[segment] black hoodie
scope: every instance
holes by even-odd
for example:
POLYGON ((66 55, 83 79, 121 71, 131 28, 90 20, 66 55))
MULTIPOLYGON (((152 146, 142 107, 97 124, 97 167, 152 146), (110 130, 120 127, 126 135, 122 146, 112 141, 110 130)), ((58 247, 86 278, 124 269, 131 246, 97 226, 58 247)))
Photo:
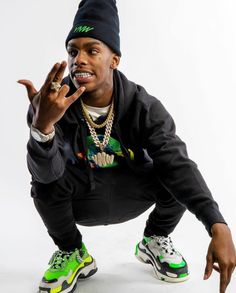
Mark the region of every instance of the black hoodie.
MULTIPOLYGON (((128 166, 136 172, 145 172, 147 165, 153 165, 160 180, 165 187, 182 205, 186 206, 188 210, 195 214, 198 219, 203 222, 210 236, 211 236, 211 226, 215 223, 225 223, 216 203, 213 198, 196 164, 188 156, 185 143, 175 134, 175 124, 171 116, 158 99, 148 94, 144 88, 130 81, 120 71, 114 70, 114 89, 115 117, 113 129, 119 141, 128 166), (134 160, 131 160, 128 149, 131 149, 134 153, 134 160)), ((78 161, 76 154, 82 152, 86 153, 86 140, 87 128, 81 110, 80 100, 78 98, 70 107, 62 118, 55 126, 56 134, 51 144, 39 143, 30 136, 27 146, 28 151, 27 158, 27 162, 29 170, 32 175, 32 179, 44 184, 54 181, 63 176, 64 171, 68 164, 78 164, 78 168, 83 168, 88 174, 90 178, 90 188, 94 189, 93 172, 85 159, 83 167, 78 161)), ((70 86, 69 96, 76 90, 69 77, 67 77, 62 81, 70 86)), ((30 105, 28 113, 28 125, 30 126, 32 119, 32 109, 30 105)))

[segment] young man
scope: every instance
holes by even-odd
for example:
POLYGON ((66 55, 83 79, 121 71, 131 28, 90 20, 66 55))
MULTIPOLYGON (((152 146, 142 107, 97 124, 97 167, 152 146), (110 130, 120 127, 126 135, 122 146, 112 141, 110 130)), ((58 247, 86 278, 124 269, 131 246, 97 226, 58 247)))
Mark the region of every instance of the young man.
POLYGON ((86 249, 76 223, 87 226, 120 223, 131 219, 141 214, 154 204, 155 206, 147 221, 143 239, 136 245, 135 254, 140 261, 152 264, 157 278, 170 282, 181 282, 188 278, 188 267, 182 255, 176 251, 169 235, 177 225, 187 207, 198 219, 202 221, 212 239, 208 251, 205 278, 209 277, 213 268, 221 273, 220 292, 224 293, 234 268, 236 260, 235 251, 230 232, 210 192, 195 163, 188 158, 185 144, 175 133, 174 121, 159 100, 149 95, 144 88, 130 81, 117 69, 120 60, 119 21, 115 0, 82 0, 74 20, 73 26, 66 40, 68 55, 69 76, 63 79, 66 62, 55 63, 39 93, 30 81, 20 79, 20 83, 26 86, 31 104, 28 114, 28 123, 31 130, 29 139, 27 160, 29 169, 32 175, 32 186, 31 193, 36 207, 44 222, 49 234, 59 248, 53 255, 40 284, 40 292, 73 292, 78 279, 89 277, 97 271, 96 262, 86 249), (218 261, 219 267, 213 263, 218 261))

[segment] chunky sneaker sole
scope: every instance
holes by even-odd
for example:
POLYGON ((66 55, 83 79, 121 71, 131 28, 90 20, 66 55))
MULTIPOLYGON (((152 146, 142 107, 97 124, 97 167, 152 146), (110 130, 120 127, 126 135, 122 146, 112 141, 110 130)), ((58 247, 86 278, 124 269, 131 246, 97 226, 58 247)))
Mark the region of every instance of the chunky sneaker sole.
POLYGON ((139 242, 136 246, 135 255, 138 260, 143 263, 147 264, 151 264, 154 270, 155 277, 156 277, 160 280, 168 282, 173 283, 183 282, 189 279, 189 273, 186 273, 186 267, 182 269, 178 269, 178 274, 176 270, 177 269, 170 268, 167 263, 162 263, 152 252, 148 247, 148 246, 143 244, 143 242, 139 242))
POLYGON ((98 270, 95 259, 91 257, 91 261, 88 262, 87 260, 80 265, 78 267, 74 273, 72 275, 72 273, 67 276, 60 277, 59 279, 54 282, 53 281, 49 282, 45 282, 42 280, 40 284, 38 293, 70 293, 74 292, 77 286, 77 281, 80 279, 85 279, 95 274, 98 270))

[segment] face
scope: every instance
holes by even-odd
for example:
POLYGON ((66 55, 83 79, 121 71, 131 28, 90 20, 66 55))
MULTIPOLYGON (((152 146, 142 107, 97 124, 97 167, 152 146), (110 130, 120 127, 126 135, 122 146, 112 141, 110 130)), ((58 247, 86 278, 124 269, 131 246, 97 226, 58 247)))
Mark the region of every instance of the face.
POLYGON ((70 75, 73 82, 76 88, 78 88, 85 85, 87 93, 97 92, 98 90, 102 94, 113 85, 113 70, 117 67, 119 63, 120 57, 111 51, 111 49, 102 42, 96 39, 90 38, 77 38, 69 41, 67 46, 68 58, 68 66, 70 75))

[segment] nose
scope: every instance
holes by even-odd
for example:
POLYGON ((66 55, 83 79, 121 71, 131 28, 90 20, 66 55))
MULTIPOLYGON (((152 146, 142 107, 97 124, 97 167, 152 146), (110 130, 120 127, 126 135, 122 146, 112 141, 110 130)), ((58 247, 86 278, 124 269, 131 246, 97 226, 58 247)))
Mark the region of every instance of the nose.
POLYGON ((75 65, 79 66, 83 65, 87 65, 88 63, 87 58, 87 54, 85 52, 81 51, 79 51, 75 59, 75 65))

